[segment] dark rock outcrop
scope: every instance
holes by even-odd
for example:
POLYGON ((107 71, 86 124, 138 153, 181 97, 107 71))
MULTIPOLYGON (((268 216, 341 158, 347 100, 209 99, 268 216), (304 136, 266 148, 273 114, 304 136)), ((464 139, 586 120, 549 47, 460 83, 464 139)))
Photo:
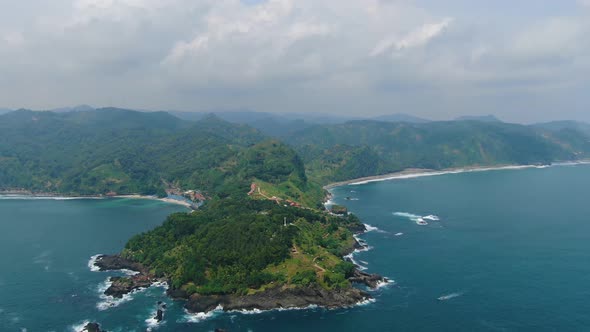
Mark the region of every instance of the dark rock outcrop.
POLYGON ((355 283, 363 284, 373 289, 377 288, 380 283, 388 281, 388 279, 377 274, 369 274, 361 271, 355 268, 354 274, 348 279, 352 282, 355 283))
POLYGON ((173 299, 188 299, 189 297, 189 295, 185 290, 181 289, 173 289, 172 287, 167 290, 167 295, 173 299))
POLYGON ((148 275, 139 274, 134 276, 126 277, 111 277, 110 280, 112 284, 104 293, 105 295, 110 296, 117 298, 122 298, 126 294, 138 289, 147 288, 151 286, 156 280, 156 279, 148 275))
POLYGON ((79 332, 107 332, 105 331, 100 329, 100 325, 97 323, 89 323, 79 332))
POLYGON ((279 287, 266 290, 255 294, 242 296, 234 295, 203 295, 195 294, 190 297, 185 307, 192 312, 208 312, 214 310, 220 305, 225 311, 240 310, 270 310, 280 308, 303 308, 311 305, 315 305, 327 308, 339 308, 352 306, 369 298, 368 294, 356 288, 351 288, 340 290, 326 290, 319 286, 293 288, 279 287))
POLYGON ((119 255, 104 255, 98 257, 95 262, 95 266, 96 266, 102 271, 125 270, 129 270, 138 272, 144 274, 149 274, 149 270, 141 264, 122 257, 119 255))
POLYGON ((163 319, 163 311, 162 309, 158 309, 155 317, 154 318, 158 323, 162 321, 163 319))
POLYGON ((159 281, 146 267, 139 263, 134 262, 119 255, 105 255, 97 257, 95 264, 101 271, 130 270, 138 273, 138 274, 126 277, 110 277, 111 286, 103 294, 117 298, 122 298, 124 295, 136 290, 150 287, 154 282, 159 281))
POLYGON ((166 309, 166 304, 161 301, 158 301, 157 306, 158 304, 158 308, 155 316, 154 319, 159 323, 163 320, 164 316, 164 313, 166 309))

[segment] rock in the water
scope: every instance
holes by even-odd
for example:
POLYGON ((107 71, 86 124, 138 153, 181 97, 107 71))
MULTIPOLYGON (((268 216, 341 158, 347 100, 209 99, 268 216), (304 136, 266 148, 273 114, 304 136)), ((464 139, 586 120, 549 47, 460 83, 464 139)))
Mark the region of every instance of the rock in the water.
POLYGON ((148 269, 143 266, 143 265, 124 258, 119 255, 104 255, 97 258, 95 264, 101 271, 124 270, 124 269, 139 272, 145 274, 149 274, 148 269))
POLYGON ((89 323, 79 332, 107 332, 105 331, 100 329, 100 325, 97 323, 89 323))
POLYGON ((358 283, 363 284, 373 289, 378 287, 379 283, 386 282, 388 278, 385 278, 377 274, 369 274, 356 269, 353 274, 353 276, 349 278, 350 281, 354 283, 358 283))
POLYGON ((158 309, 155 317, 154 318, 158 323, 162 321, 163 319, 163 311, 162 309, 158 309))
POLYGON ((122 298, 126 294, 138 289, 146 288, 150 287, 155 280, 151 276, 141 274, 129 277, 111 277, 110 280, 112 284, 104 293, 105 295, 110 296, 117 298, 122 298))

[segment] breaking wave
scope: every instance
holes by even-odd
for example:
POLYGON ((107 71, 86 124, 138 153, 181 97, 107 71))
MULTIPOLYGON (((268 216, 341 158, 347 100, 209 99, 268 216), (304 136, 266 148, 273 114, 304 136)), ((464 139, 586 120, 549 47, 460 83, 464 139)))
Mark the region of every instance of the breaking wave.
POLYGON ((90 323, 90 321, 85 321, 83 322, 78 324, 74 324, 70 326, 70 331, 77 332, 79 332, 83 330, 86 326, 86 325, 90 323))
POLYGON ((461 292, 454 292, 456 293, 452 293, 438 297, 437 300, 442 301, 444 301, 452 299, 463 295, 465 293, 461 292))
POLYGON ((378 228, 368 224, 364 224, 367 233, 368 232, 374 232, 383 233, 387 233, 387 232, 378 228))
POLYGON ((386 279, 385 280, 379 281, 374 289, 375 290, 376 290, 388 287, 395 284, 395 282, 394 280, 386 279))
POLYGON ((434 221, 440 221, 439 217, 435 215, 430 215, 422 216, 410 213, 404 212, 396 212, 392 214, 394 215, 394 216, 406 218, 414 222, 419 225, 425 225, 429 224, 425 221, 427 220, 434 221))
POLYGON ((103 256, 102 254, 98 254, 91 257, 87 264, 91 272, 100 272, 100 268, 97 266, 96 265, 97 259, 102 256, 103 256))
POLYGON ((181 323, 199 323, 203 321, 213 317, 221 313, 223 313, 223 307, 219 304, 213 311, 197 313, 191 313, 187 310, 185 308, 185 314, 182 319, 177 322, 181 323))

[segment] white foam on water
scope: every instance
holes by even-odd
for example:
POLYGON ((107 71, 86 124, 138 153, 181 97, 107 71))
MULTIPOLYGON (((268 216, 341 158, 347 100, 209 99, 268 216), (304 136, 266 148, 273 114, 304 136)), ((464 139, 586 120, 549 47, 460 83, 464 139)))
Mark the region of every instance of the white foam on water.
POLYGON ((117 270, 123 273, 128 276, 133 276, 139 274, 140 272, 127 269, 120 269, 122 270, 117 270))
POLYGON ((210 318, 214 317, 214 316, 223 312, 223 307, 219 304, 214 310, 204 313, 205 312, 197 313, 192 313, 188 312, 185 308, 185 314, 183 318, 184 319, 178 322, 182 323, 199 323, 210 318))
POLYGON ((153 311, 149 318, 145 320, 146 325, 147 327, 147 331, 153 331, 153 330, 158 328, 160 325, 164 324, 165 321, 158 322, 155 318, 157 314, 157 310, 156 310, 154 311, 153 311))
POLYGON ((227 312, 229 313, 237 313, 245 315, 252 315, 275 311, 280 312, 291 311, 312 310, 319 308, 319 306, 317 305, 312 304, 305 307, 297 307, 281 308, 283 307, 267 310, 256 309, 246 310, 233 310, 227 312))
POLYGON ((365 224, 366 231, 369 232, 373 231, 377 231, 379 229, 376 227, 374 227, 368 224, 365 224))
POLYGON ((299 307, 287 308, 283 308, 273 309, 280 312, 285 311, 291 311, 310 310, 314 310, 319 308, 319 306, 314 304, 312 304, 305 307, 299 307))
POLYGON ((407 218, 411 220, 417 219, 422 217, 419 215, 414 214, 405 212, 396 212, 392 214, 395 216, 407 218))
POLYGON ((375 290, 381 289, 395 284, 395 281, 390 279, 386 279, 386 280, 379 281, 374 289, 375 290))
POLYGON ((162 288, 165 290, 163 291, 167 291, 169 288, 168 282, 164 281, 159 281, 152 283, 151 287, 162 288))
POLYGON ((70 330, 74 332, 79 332, 83 330, 86 326, 86 325, 90 323, 90 321, 85 321, 83 322, 78 324, 74 324, 70 326, 70 330))
POLYGON ((404 212, 397 212, 393 213, 394 216, 406 218, 414 222, 419 225, 428 225, 428 221, 427 223, 426 220, 435 221, 440 221, 439 217, 435 215, 432 215, 422 216, 410 213, 404 212))
POLYGON ((463 295, 465 293, 461 292, 454 292, 456 293, 452 293, 438 297, 437 299, 440 301, 444 301, 452 299, 463 295))
POLYGON ((383 233, 387 233, 387 232, 382 230, 378 228, 368 224, 364 224, 367 233, 368 232, 374 232, 383 233))
POLYGON ((417 218, 419 219, 415 220, 416 224, 418 225, 425 226, 423 225, 428 225, 428 223, 422 218, 417 218))
POLYGON ((102 254, 98 254, 91 257, 87 264, 91 272, 100 272, 100 268, 97 266, 96 265, 97 259, 102 256, 103 256, 102 254))
POLYGON ((398 234, 397 232, 394 236, 398 237, 404 235, 404 233, 400 232, 398 234))
POLYGON ((366 298, 355 304, 355 306, 365 306, 376 302, 377 301, 373 298, 366 298))
POLYGON ((357 261, 354 258, 354 254, 358 252, 357 250, 356 250, 351 253, 343 257, 346 259, 349 259, 359 270, 363 271, 367 269, 367 267, 363 266, 357 261))

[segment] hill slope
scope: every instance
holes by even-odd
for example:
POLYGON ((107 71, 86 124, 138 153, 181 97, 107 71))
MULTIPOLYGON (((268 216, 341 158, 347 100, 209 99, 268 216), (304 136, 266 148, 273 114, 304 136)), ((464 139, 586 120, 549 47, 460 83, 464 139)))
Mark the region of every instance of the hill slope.
POLYGON ((323 183, 345 180, 399 171, 410 168, 440 169, 465 166, 513 164, 544 164, 559 160, 572 160, 590 156, 590 144, 583 134, 574 130, 558 133, 522 125, 473 121, 434 122, 421 124, 399 123, 388 123, 372 121, 354 121, 339 125, 317 126, 290 135, 287 139, 303 157, 310 177, 323 183))
POLYGON ((195 123, 185 122, 164 112, 148 113, 117 109, 102 109, 93 111, 63 113, 22 111, 9 113, 0 117, 0 190, 21 188, 33 191, 78 195, 91 195, 111 193, 126 194, 135 193, 164 195, 164 190, 173 188, 202 190, 214 195, 226 197, 237 191, 245 193, 250 189, 250 182, 260 180, 272 187, 279 186, 290 189, 293 195, 285 197, 297 200, 312 201, 306 196, 309 189, 316 195, 313 200, 321 200, 321 191, 307 181, 302 163, 294 151, 278 141, 271 141, 251 127, 227 123, 213 116, 208 116, 195 123))

